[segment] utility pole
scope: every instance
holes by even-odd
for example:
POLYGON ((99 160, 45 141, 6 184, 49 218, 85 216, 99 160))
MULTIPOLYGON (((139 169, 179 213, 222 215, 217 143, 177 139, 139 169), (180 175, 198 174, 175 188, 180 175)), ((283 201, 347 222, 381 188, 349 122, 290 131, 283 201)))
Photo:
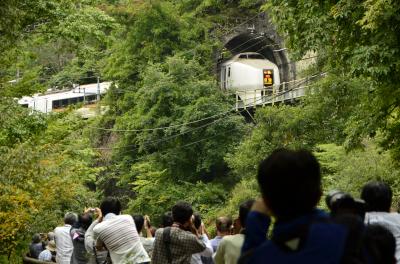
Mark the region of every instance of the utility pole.
POLYGON ((97 80, 97 102, 101 101, 100 100, 100 78, 98 75, 97 80))

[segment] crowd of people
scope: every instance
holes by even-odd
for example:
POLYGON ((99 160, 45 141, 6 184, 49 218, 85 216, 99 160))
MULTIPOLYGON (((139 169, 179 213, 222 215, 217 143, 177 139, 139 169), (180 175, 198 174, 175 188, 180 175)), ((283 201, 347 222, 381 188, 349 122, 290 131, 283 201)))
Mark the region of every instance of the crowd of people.
POLYGON ((261 193, 260 198, 245 201, 238 206, 238 217, 234 221, 228 216, 220 216, 215 221, 216 235, 212 240, 199 213, 195 212, 189 202, 179 201, 161 217, 161 226, 157 229, 152 226, 148 216, 121 214, 121 203, 117 198, 109 197, 103 200, 98 208, 89 208, 79 215, 67 213, 64 219, 64 225, 45 235, 35 234, 30 245, 30 256, 43 261, 51 261, 63 264, 88 263, 98 264, 119 263, 189 264, 279 263, 400 263, 400 214, 391 211, 393 192, 388 184, 381 182, 369 182, 362 188, 360 195, 361 199, 355 199, 350 195, 336 190, 325 197, 329 212, 316 208, 322 196, 321 177, 319 163, 310 152, 303 150, 296 151, 284 149, 278 149, 261 162, 258 168, 257 179, 261 193))

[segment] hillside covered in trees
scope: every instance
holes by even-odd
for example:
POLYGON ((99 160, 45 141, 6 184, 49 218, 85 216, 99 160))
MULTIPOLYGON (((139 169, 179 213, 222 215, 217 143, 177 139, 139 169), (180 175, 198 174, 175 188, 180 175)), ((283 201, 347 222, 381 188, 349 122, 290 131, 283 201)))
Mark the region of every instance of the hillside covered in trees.
POLYGON ((240 201, 259 196, 254 176, 259 161, 276 148, 282 147, 311 149, 322 164, 325 190, 340 189, 358 196, 361 186, 369 180, 380 179, 390 184, 398 200, 400 193, 400 121, 399 117, 400 97, 400 23, 399 19, 400 1, 365 0, 355 5, 352 0, 334 1, 270 1, 168 0, 159 1, 89 0, 4 0, 0 5, 0 141, 0 262, 18 262, 32 234, 54 229, 66 211, 78 211, 98 204, 100 198, 110 195, 117 196, 124 202, 124 212, 150 214, 155 222, 176 200, 187 200, 211 222, 219 214, 234 215, 240 201), (221 92, 216 81, 216 59, 223 48, 222 38, 239 17, 244 19, 266 11, 282 37, 293 60, 300 60, 308 51, 317 54, 316 62, 303 72, 304 76, 317 72, 327 72, 327 76, 312 84, 312 93, 296 104, 257 108, 253 123, 234 111, 234 99, 221 92), (112 81, 113 85, 101 102, 109 110, 103 115, 85 121, 75 114, 72 107, 65 112, 46 115, 30 111, 17 105, 14 98, 54 89, 69 89, 75 84, 95 83, 98 77, 105 81, 112 81))

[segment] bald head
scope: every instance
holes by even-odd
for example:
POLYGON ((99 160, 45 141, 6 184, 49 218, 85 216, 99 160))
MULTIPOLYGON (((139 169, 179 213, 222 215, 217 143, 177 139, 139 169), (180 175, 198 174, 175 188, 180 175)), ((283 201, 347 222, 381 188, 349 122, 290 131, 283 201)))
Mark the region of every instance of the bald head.
POLYGON ((230 233, 230 229, 232 225, 232 219, 228 217, 223 216, 218 218, 217 217, 216 223, 216 227, 218 235, 229 235, 230 233))

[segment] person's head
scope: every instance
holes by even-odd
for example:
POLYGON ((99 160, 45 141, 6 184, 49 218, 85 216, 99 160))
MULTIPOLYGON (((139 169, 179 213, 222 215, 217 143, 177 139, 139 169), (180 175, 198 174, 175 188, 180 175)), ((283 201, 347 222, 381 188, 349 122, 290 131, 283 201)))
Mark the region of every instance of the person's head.
POLYGON ((172 226, 173 222, 172 212, 170 211, 169 211, 165 213, 164 214, 162 217, 162 227, 167 227, 172 226))
POLYGON ((69 212, 65 214, 64 219, 64 223, 67 225, 75 225, 75 224, 78 220, 78 218, 76 214, 74 213, 69 212))
POLYGON ((92 218, 91 214, 87 213, 84 213, 78 216, 78 221, 79 227, 81 227, 86 230, 88 229, 91 224, 93 219, 92 218))
POLYGON ((239 221, 242 228, 245 228, 246 226, 246 221, 249 211, 250 213, 251 208, 253 205, 255 201, 254 199, 250 199, 240 204, 239 209, 239 221))
POLYGON ((182 201, 178 201, 172 208, 172 213, 173 221, 182 225, 186 225, 190 223, 190 220, 193 214, 193 210, 191 205, 189 203, 182 201))
POLYGON ((50 240, 47 245, 46 248, 47 249, 52 252, 55 252, 56 250, 56 245, 54 240, 50 240))
POLYGON ((218 217, 216 220, 216 227, 218 235, 229 235, 231 230, 232 223, 232 219, 228 217, 222 216, 223 217, 218 217))
POLYGON ((144 217, 141 215, 134 215, 132 216, 135 223, 136 227, 138 233, 142 232, 142 231, 144 224, 144 217))
POLYGON ((392 233, 387 229, 381 225, 373 224, 374 225, 369 225, 365 228, 365 232, 364 239, 365 249, 373 263, 393 263, 393 264, 397 263, 395 255, 396 251, 396 241, 392 233))
POLYGON ((49 232, 47 235, 47 240, 49 241, 54 240, 55 236, 54 232, 49 232))
POLYGON ((201 215, 197 212, 193 214, 194 218, 193 223, 196 229, 199 229, 201 225, 202 222, 201 215))
POLYGON ((32 243, 33 243, 37 244, 35 243, 40 243, 41 241, 41 237, 39 233, 35 233, 32 237, 32 243))
POLYGON ((100 206, 101 211, 103 216, 105 216, 109 213, 113 213, 117 215, 119 215, 121 211, 121 204, 119 200, 117 198, 113 197, 106 197, 102 202, 100 206))
POLYGON ((278 149, 273 152, 264 160, 259 165, 258 170, 257 179, 266 205, 277 218, 281 220, 290 219, 311 212, 315 207, 319 201, 322 193, 321 182, 320 167, 318 162, 311 152, 304 150, 298 150, 278 149))
POLYGON ((366 205, 366 211, 369 212, 373 211, 380 212, 389 212, 391 207, 392 199, 392 191, 390 187, 386 183, 380 182, 370 182, 363 187, 361 193, 361 198, 365 201, 366 205))

